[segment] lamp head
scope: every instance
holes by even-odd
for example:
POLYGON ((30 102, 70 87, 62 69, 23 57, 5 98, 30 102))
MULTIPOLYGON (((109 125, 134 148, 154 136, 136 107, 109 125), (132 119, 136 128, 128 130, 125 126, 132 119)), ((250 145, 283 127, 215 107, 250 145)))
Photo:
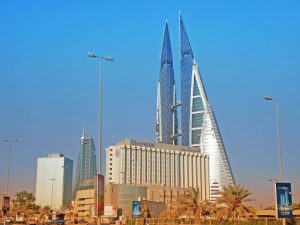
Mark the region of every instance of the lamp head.
POLYGON ((114 58, 110 56, 106 56, 108 57, 103 57, 105 60, 110 61, 114 61, 114 58))
POLYGON ((268 101, 270 101, 274 99, 270 96, 265 96, 264 99, 268 101))
POLYGON ((2 140, 4 142, 12 142, 10 143, 14 142, 14 143, 18 142, 18 140, 6 139, 2 140))
POLYGON ((97 58, 97 55, 91 52, 89 52, 87 53, 88 57, 94 58, 97 58))

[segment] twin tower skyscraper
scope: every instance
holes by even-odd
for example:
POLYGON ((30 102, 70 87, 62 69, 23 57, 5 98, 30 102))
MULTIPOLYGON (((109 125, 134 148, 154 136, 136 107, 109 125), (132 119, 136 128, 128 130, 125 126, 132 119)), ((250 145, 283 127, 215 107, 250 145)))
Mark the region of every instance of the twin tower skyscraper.
POLYGON ((178 136, 182 136, 182 145, 194 147, 198 147, 201 152, 207 154, 209 158, 210 199, 215 200, 218 196, 224 185, 233 184, 235 183, 229 162, 222 139, 213 110, 209 102, 203 85, 199 68, 195 60, 189 39, 183 21, 181 14, 179 17, 180 43, 181 58, 180 62, 181 84, 181 102, 178 102, 176 96, 176 90, 173 65, 172 51, 168 26, 166 21, 164 32, 161 59, 160 72, 157 93, 156 135, 156 142, 179 145, 178 136), (181 107, 181 131, 179 131, 178 124, 177 111, 177 107, 181 107))

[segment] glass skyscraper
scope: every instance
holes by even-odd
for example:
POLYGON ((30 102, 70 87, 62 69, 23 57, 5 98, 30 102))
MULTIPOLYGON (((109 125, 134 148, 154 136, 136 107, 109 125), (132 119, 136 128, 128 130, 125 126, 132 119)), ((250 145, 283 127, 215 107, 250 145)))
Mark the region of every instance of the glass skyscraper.
POLYGON ((46 157, 41 157, 37 159, 37 165, 36 188, 36 203, 42 207, 47 206, 53 209, 59 209, 63 206, 67 206, 71 202, 72 198, 72 187, 73 165, 73 161, 67 158, 63 155, 58 153, 51 153, 46 157))
POLYGON ((73 198, 75 198, 77 190, 84 190, 94 188, 94 180, 95 176, 97 173, 96 154, 95 145, 92 137, 87 135, 83 132, 81 139, 80 146, 80 151, 79 156, 77 161, 77 165, 74 184, 73 185, 73 198))
POLYGON ((161 54, 161 59, 160 72, 158 84, 157 95, 157 104, 156 127, 156 141, 169 144, 177 144, 177 126, 176 92, 175 81, 174 76, 173 61, 171 45, 168 26, 166 21, 164 32, 163 42, 161 54))
MULTIPOLYGON (((182 145, 190 146, 190 108, 191 94, 192 76, 192 71, 193 63, 194 59, 192 50, 190 44, 181 16, 180 17, 180 39, 181 61, 181 101, 181 117, 182 141, 182 145)), ((196 129, 193 133, 196 137, 196 135, 200 136, 200 132, 196 129)), ((192 90, 195 91, 197 90, 192 90)))
POLYGON ((213 110, 208 100, 204 87, 199 69, 193 54, 190 42, 181 15, 179 16, 180 46, 181 57, 180 64, 181 86, 181 104, 176 101, 175 81, 174 76, 172 52, 171 47, 168 26, 167 22, 165 26, 162 50, 161 55, 161 64, 157 95, 156 137, 157 142, 172 144, 177 144, 177 137, 182 135, 182 145, 186 146, 197 147, 201 152, 209 156, 210 199, 215 200, 218 196, 224 185, 233 184, 235 183, 229 162, 218 126, 213 110), (178 130, 177 115, 176 107, 181 105, 181 134, 178 130))
POLYGON ((181 101, 182 134, 182 145, 199 147, 202 153, 209 155, 210 189, 211 200, 215 200, 219 195, 219 193, 224 185, 234 184, 234 179, 222 139, 214 113, 211 106, 208 101, 202 81, 200 72, 197 64, 194 58, 191 46, 181 15, 179 19, 180 27, 180 39, 181 61, 181 101))

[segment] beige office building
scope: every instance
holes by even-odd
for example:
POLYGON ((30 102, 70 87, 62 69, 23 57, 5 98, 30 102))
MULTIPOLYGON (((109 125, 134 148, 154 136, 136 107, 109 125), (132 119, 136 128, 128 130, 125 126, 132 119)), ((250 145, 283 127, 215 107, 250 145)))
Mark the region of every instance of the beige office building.
POLYGON ((208 164, 209 160, 208 156, 199 152, 199 148, 184 146, 157 143, 133 141, 134 140, 122 140, 114 146, 111 146, 106 149, 106 178, 109 183, 130 185, 144 187, 150 187, 156 185, 173 188, 193 188, 199 190, 202 200, 209 199, 210 195, 209 186, 209 175, 208 164))
POLYGON ((75 201, 74 206, 74 210, 75 214, 78 214, 78 218, 81 219, 85 220, 90 217, 93 216, 94 212, 94 189, 88 189, 86 190, 78 190, 76 193, 75 201))

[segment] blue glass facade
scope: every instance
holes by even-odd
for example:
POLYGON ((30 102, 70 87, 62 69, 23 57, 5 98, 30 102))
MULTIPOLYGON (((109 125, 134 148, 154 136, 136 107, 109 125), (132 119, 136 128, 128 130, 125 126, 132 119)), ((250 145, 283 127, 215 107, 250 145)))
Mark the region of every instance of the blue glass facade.
POLYGON ((194 58, 193 53, 187 33, 181 15, 179 19, 180 35, 180 45, 181 59, 180 63, 181 83, 181 103, 176 103, 175 84, 172 53, 168 27, 166 23, 164 34, 161 56, 161 64, 157 96, 157 109, 156 132, 157 142, 172 144, 177 144, 177 139, 174 139, 174 136, 179 136, 177 128, 177 114, 176 107, 181 105, 181 125, 182 145, 189 146, 198 147, 201 152, 207 154, 209 159, 210 200, 216 200, 224 185, 235 183, 227 155, 213 110, 209 103, 206 95, 199 68, 194 58))
POLYGON ((168 26, 166 22, 165 27, 163 41, 161 56, 160 72, 158 84, 157 107, 157 115, 156 132, 157 142, 160 142, 170 144, 177 144, 177 139, 172 136, 177 133, 177 114, 176 109, 174 106, 176 103, 175 84, 173 64, 173 61, 171 45, 168 26))
POLYGON ((182 145, 190 146, 189 136, 190 128, 190 110, 191 94, 190 89, 191 91, 192 75, 193 61, 194 59, 193 54, 189 40, 183 22, 181 15, 180 17, 180 39, 181 61, 181 119, 182 123, 181 127, 182 131, 182 145))
POLYGON ((79 155, 77 162, 77 166, 76 170, 75 179, 73 186, 73 197, 75 197, 77 191, 80 190, 84 190, 94 188, 94 179, 97 172, 96 155, 96 151, 94 142, 93 138, 84 134, 83 134, 81 138, 80 152, 79 155))

